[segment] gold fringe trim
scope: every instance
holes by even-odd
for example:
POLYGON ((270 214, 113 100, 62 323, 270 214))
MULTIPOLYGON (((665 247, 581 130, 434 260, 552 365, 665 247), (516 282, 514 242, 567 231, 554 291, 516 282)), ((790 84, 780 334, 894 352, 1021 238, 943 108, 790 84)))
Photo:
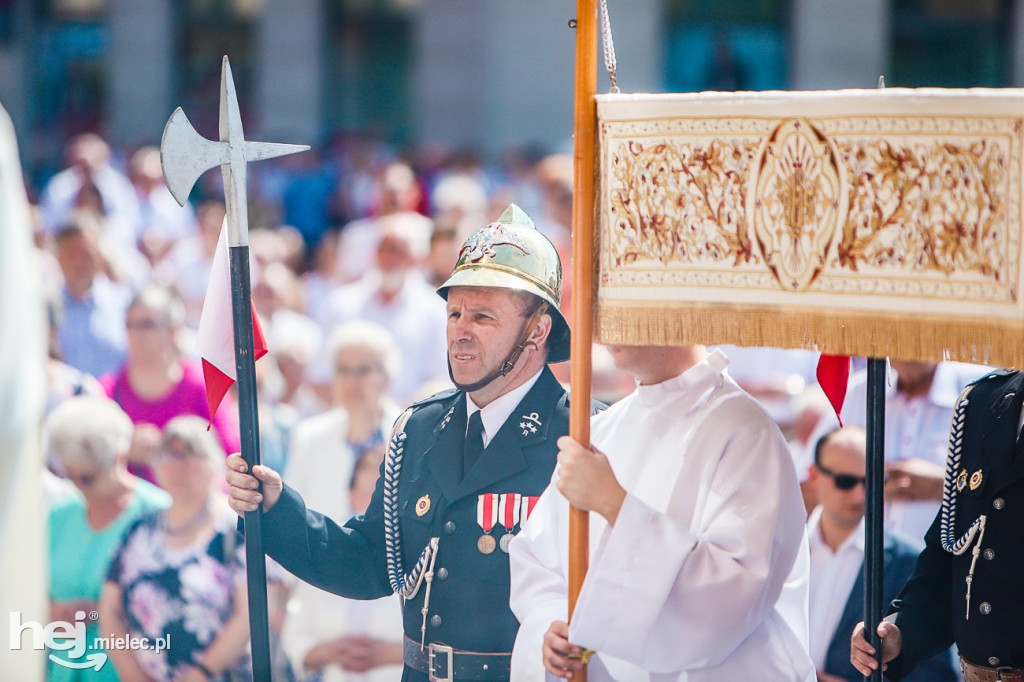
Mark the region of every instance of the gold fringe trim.
POLYGON ((889 313, 874 311, 831 311, 781 306, 726 305, 685 302, 604 301, 595 304, 595 341, 602 344, 651 345, 727 344, 815 350, 832 354, 925 361, 955 360, 1004 367, 1024 368, 1024 320, 1011 322, 977 318, 952 319, 936 315, 889 313))

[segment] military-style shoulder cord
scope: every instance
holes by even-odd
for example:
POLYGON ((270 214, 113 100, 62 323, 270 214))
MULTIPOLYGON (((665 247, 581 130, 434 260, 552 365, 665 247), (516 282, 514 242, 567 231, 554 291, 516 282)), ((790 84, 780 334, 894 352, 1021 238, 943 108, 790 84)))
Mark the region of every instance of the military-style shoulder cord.
POLYGON ((973 386, 967 386, 959 396, 952 420, 946 466, 941 512, 940 542, 944 550, 955 555, 962 555, 977 537, 972 552, 972 559, 969 571, 966 577, 966 619, 969 619, 972 581, 977 560, 980 553, 986 520, 986 515, 979 516, 959 539, 954 540, 956 516, 955 486, 959 471, 969 392, 973 386))
POLYGON ((384 518, 386 558, 389 581, 393 590, 405 600, 413 598, 419 590, 423 582, 427 583, 423 608, 423 624, 421 628, 421 649, 424 645, 425 627, 434 565, 439 541, 438 537, 431 538, 418 559, 412 571, 405 575, 402 557, 400 524, 397 513, 398 491, 398 482, 402 464, 406 434, 403 429, 412 412, 411 408, 405 412, 396 424, 392 434, 384 466, 383 514, 384 518))

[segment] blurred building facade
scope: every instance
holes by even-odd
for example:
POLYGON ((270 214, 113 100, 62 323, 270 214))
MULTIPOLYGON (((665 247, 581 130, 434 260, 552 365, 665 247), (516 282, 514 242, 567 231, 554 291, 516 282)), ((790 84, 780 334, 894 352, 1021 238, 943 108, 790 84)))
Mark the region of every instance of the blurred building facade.
MULTIPOLYGON (((200 133, 215 137, 221 54, 230 55, 250 139, 317 143, 338 130, 359 130, 423 148, 471 148, 490 155, 527 144, 567 149, 571 137, 575 0, 61 0, 0 0, 0 100, 12 113, 29 173, 48 175, 65 139, 82 130, 96 130, 124 147, 156 142, 173 107, 183 106, 200 133)), ((608 0, 618 57, 620 86, 627 92, 872 87, 882 73, 890 86, 997 87, 1024 84, 1024 0, 608 0)), ((608 88, 602 69, 598 91, 608 88)))

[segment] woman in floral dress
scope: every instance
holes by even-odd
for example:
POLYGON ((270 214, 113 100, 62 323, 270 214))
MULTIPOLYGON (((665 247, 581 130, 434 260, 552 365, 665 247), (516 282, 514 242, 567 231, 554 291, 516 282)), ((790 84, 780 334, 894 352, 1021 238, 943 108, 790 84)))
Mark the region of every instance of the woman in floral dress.
POLYGON ((100 623, 105 636, 146 639, 151 647, 109 652, 122 682, 148 680, 188 682, 207 680, 252 679, 248 645, 249 635, 243 547, 235 531, 235 518, 218 487, 225 457, 213 435, 206 431, 206 421, 195 416, 177 417, 167 424, 154 466, 157 481, 173 498, 168 510, 143 517, 129 529, 113 561, 101 596, 100 623), (154 649, 158 638, 167 645, 161 652, 154 649))

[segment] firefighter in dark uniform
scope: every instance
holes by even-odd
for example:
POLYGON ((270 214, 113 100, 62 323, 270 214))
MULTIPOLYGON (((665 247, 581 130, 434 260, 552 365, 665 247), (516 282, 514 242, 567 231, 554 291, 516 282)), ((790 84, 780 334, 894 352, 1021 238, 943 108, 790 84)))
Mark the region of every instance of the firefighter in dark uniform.
MULTIPOLYGON (((905 588, 880 626, 887 679, 902 680, 917 664, 956 643, 966 682, 1024 682, 1024 488, 1024 436, 1020 435, 1024 416, 1024 372, 995 371, 968 387, 959 397, 953 418, 942 508, 925 537, 926 545, 905 588)), ((853 633, 851 661, 864 675, 874 668, 873 649, 865 640, 861 623, 853 633)))
POLYGON ((557 455, 556 439, 568 432, 567 395, 546 365, 569 358, 569 328, 558 308, 561 286, 561 266, 556 251, 522 210, 512 204, 496 222, 469 236, 451 276, 437 292, 447 301, 449 370, 455 388, 411 406, 396 423, 377 485, 366 513, 340 525, 312 510, 270 470, 255 470, 265 487, 260 498, 240 456, 228 458, 232 507, 239 513, 252 510, 262 498, 265 511, 264 538, 267 554, 310 584, 349 598, 373 599, 399 592, 404 600, 405 660, 404 680, 508 680, 511 648, 519 625, 509 608, 508 544, 551 479, 557 455))

